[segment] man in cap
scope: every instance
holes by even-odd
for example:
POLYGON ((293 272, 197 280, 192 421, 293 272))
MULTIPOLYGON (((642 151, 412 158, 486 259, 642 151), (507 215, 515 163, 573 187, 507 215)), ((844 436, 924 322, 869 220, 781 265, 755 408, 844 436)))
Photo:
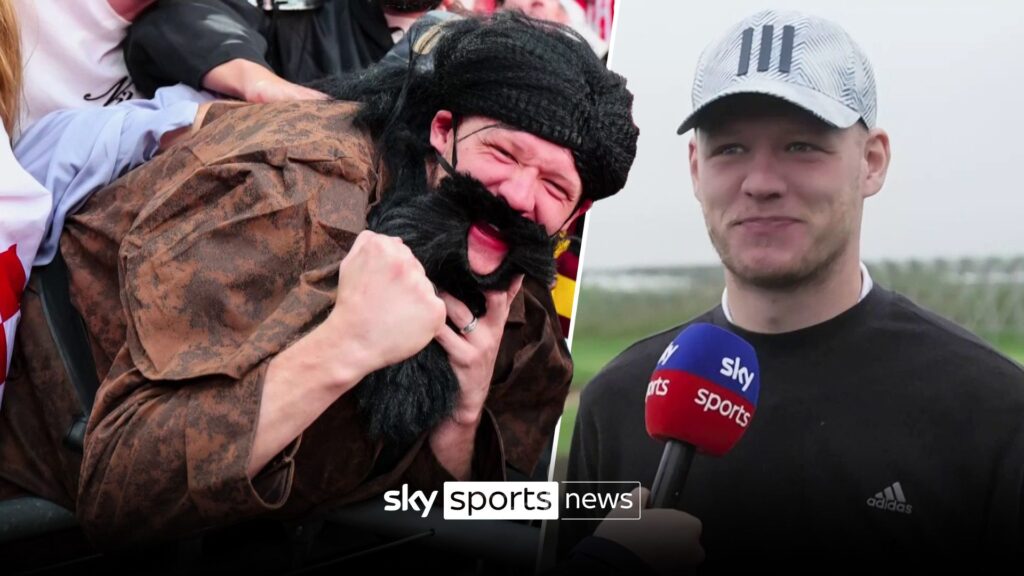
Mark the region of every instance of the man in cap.
MULTIPOLYGON (((1024 371, 967 331, 873 282, 859 255, 863 202, 881 190, 890 160, 890 137, 876 125, 876 94, 871 65, 864 53, 842 28, 821 18, 790 12, 764 11, 744 19, 701 53, 693 88, 693 111, 679 128, 679 134, 694 130, 688 151, 693 185, 712 242, 724 264, 726 288, 720 305, 691 321, 713 323, 746 338, 758 352, 762 384, 758 408, 741 442, 721 459, 696 455, 678 506, 702 521, 707 567, 720 568, 754 561, 837 568, 851 562, 896 563, 987 562, 1019 554, 1021 539, 1021 492, 1024 481, 1024 371)), ((650 487, 664 447, 646 434, 644 422, 645 388, 660 355, 685 324, 637 342, 603 369, 583 391, 568 471, 569 480, 638 480, 650 487)), ((563 550, 580 536, 577 524, 565 526, 563 550)))
POLYGON ((101 382, 81 458, 59 445, 76 403, 36 299, 28 298, 19 351, 0 422, 0 493, 28 492, 73 508, 94 541, 116 543, 179 535, 195 529, 269 513, 292 515, 369 498, 402 483, 436 490, 445 479, 503 479, 506 464, 529 475, 552 432, 567 392, 572 369, 550 297, 557 235, 596 200, 619 191, 633 161, 637 132, 624 79, 606 70, 581 39, 561 26, 503 15, 451 22, 416 46, 422 53, 411 66, 379 66, 361 76, 320 86, 339 100, 266 104, 216 103, 201 111, 193 133, 141 168, 95 194, 66 227, 60 248, 69 268, 71 299, 84 318, 101 382))

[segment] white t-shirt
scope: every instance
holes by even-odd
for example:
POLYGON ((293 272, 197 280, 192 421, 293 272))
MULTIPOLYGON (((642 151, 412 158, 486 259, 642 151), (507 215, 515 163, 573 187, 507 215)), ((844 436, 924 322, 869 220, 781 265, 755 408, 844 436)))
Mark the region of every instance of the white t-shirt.
POLYGON ((135 92, 125 65, 121 44, 130 23, 115 12, 106 0, 15 0, 21 35, 22 60, 24 64, 24 81, 19 134, 40 118, 55 110, 91 106, 104 106, 134 98, 135 92))

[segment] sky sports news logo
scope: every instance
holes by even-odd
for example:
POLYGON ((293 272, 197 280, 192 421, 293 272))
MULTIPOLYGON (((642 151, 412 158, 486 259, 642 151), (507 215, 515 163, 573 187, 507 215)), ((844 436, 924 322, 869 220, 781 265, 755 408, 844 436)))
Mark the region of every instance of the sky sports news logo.
POLYGON ((438 491, 413 490, 405 483, 398 489, 385 492, 383 496, 385 511, 417 512, 426 519, 439 503, 443 508, 443 518, 449 520, 590 520, 603 518, 614 509, 622 511, 616 519, 633 520, 640 518, 641 503, 637 501, 639 482, 550 482, 511 481, 507 482, 445 482, 442 499, 438 500, 438 491))

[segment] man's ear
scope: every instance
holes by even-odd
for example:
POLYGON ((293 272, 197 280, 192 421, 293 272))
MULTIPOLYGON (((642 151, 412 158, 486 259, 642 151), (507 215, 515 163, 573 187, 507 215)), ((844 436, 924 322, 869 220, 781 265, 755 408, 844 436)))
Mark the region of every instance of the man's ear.
POLYGON ((698 155, 699 153, 697 141, 698 137, 695 130, 695 134, 691 139, 688 148, 688 155, 690 172, 693 191, 698 200, 700 200, 699 189, 699 168, 698 155))
POLYGON ((449 159, 450 155, 450 151, 453 143, 453 116, 451 112, 446 110, 438 110, 431 122, 430 129, 430 143, 437 153, 449 159))
POLYGON ((886 178, 888 168, 891 158, 890 140, 888 135, 883 129, 875 128, 868 132, 864 142, 863 160, 865 187, 863 194, 865 198, 875 195, 882 187, 886 178))

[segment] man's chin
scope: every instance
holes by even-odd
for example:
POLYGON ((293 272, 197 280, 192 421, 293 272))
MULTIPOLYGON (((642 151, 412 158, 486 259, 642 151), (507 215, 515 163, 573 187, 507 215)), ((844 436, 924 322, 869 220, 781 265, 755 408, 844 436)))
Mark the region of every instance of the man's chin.
POLYGON ((816 267, 808 266, 804 263, 785 259, 762 258, 730 259, 724 260, 724 265, 737 280, 754 287, 771 290, 789 290, 797 288, 809 282, 815 275, 816 267))

